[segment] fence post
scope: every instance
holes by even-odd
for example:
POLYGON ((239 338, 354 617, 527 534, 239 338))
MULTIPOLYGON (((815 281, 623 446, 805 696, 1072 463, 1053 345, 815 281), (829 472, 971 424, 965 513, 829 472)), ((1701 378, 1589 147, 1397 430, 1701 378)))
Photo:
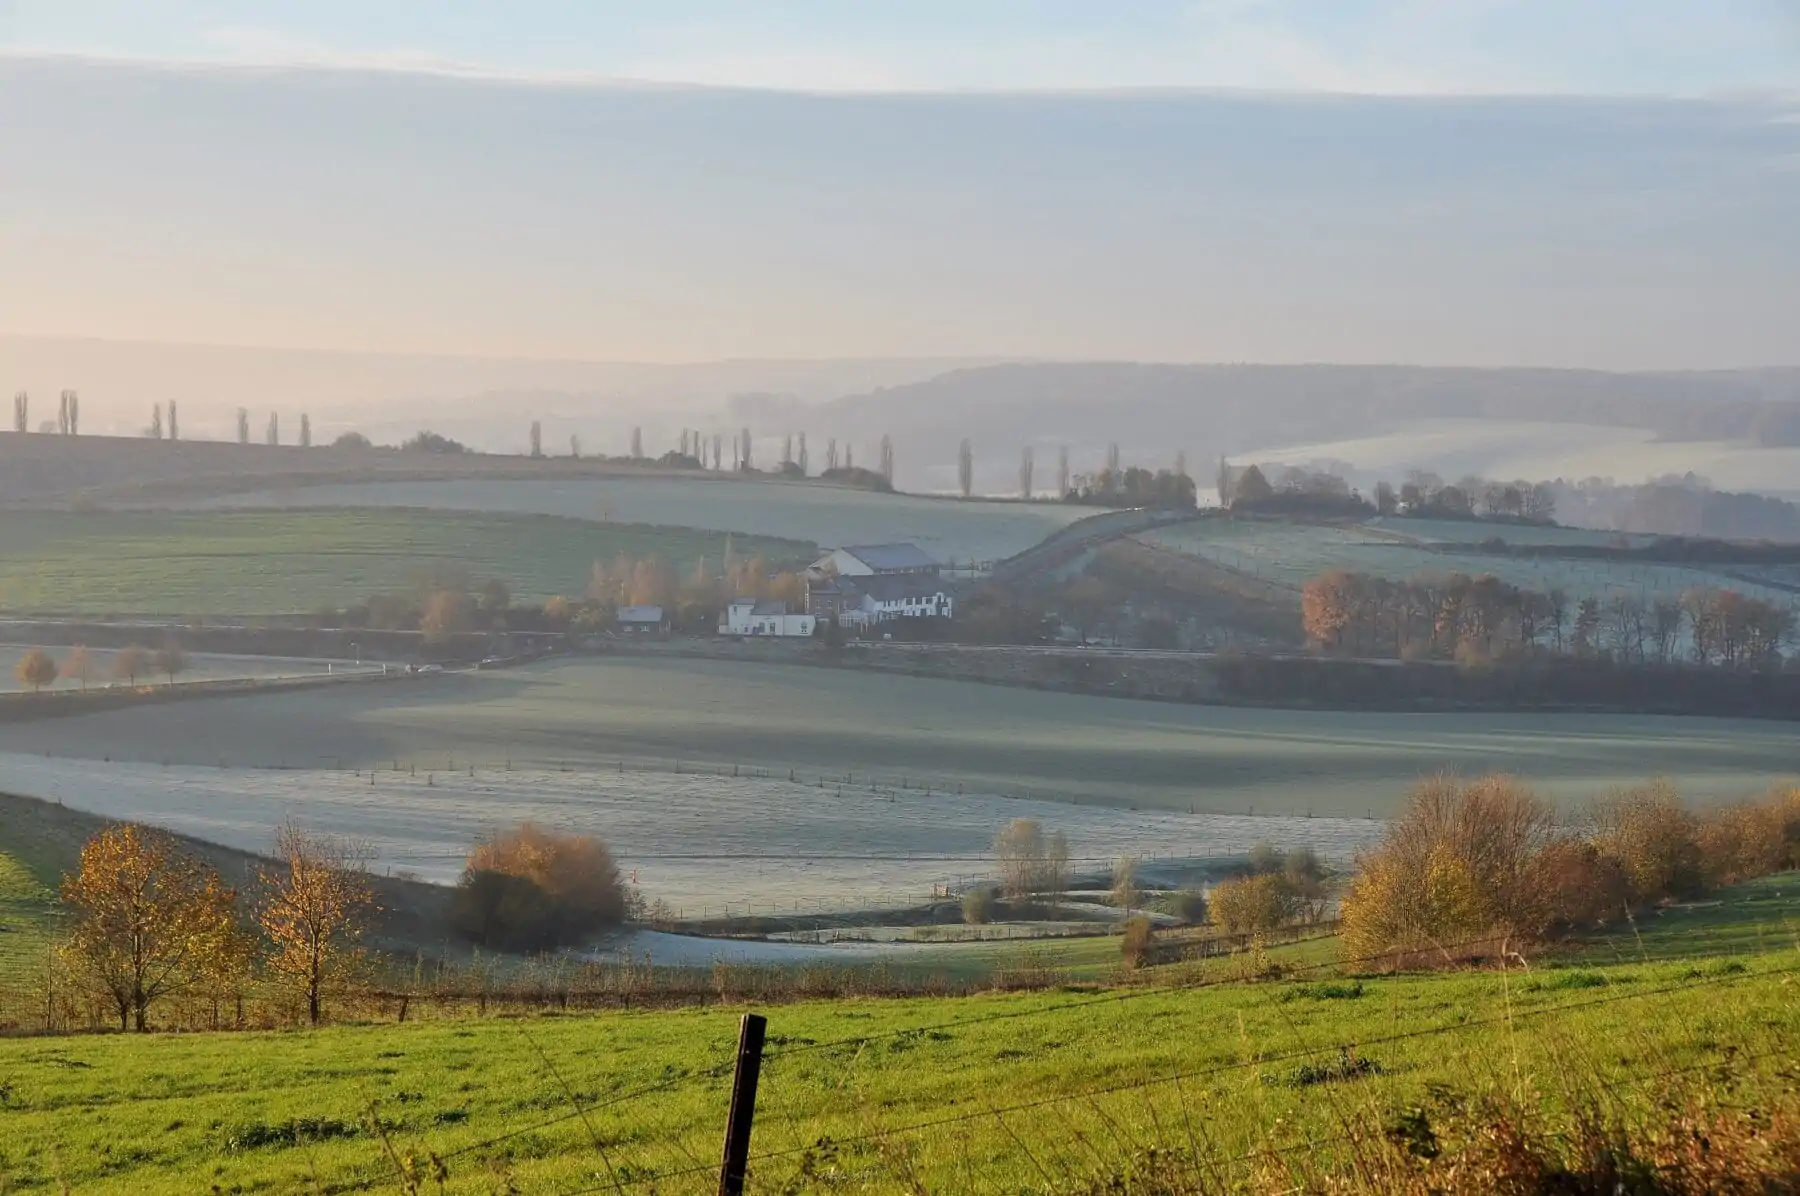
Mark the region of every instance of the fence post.
POLYGON ((759 1074, 767 1022, 764 1016, 747 1012, 742 1018, 735 1073, 727 1124, 718 1196, 743 1196, 759 1074))

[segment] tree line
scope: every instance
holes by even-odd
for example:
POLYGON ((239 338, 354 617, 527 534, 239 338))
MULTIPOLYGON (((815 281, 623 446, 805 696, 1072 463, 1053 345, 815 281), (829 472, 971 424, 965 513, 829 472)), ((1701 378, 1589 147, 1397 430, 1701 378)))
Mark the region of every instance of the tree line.
POLYGON ((1453 484, 1428 471, 1414 469, 1398 487, 1386 480, 1378 481, 1367 499, 1336 471, 1284 466, 1233 467, 1221 459, 1218 469, 1217 492, 1221 506, 1237 511, 1329 517, 1358 517, 1380 516, 1553 525, 1557 508, 1557 490, 1551 483, 1503 482, 1470 475, 1453 484))
MULTIPOLYGON (((37 692, 61 679, 78 682, 83 691, 102 673, 101 665, 87 647, 76 644, 59 661, 48 649, 34 648, 23 653, 15 668, 15 677, 22 684, 37 692)), ((188 669, 186 653, 177 641, 170 639, 153 651, 142 646, 129 646, 113 651, 105 671, 117 682, 135 687, 140 677, 159 673, 173 686, 176 677, 188 669)))
POLYGON ((461 565, 439 563, 416 570, 410 592, 377 594, 348 608, 316 611, 313 622, 346 630, 419 631, 428 643, 442 644, 463 633, 520 631, 593 633, 612 627, 618 609, 628 606, 660 606, 679 629, 704 630, 716 624, 720 612, 731 598, 776 599, 797 605, 805 601, 805 580, 797 571, 773 568, 762 556, 735 557, 728 546, 721 570, 703 557, 684 569, 666 557, 620 555, 593 564, 585 592, 577 596, 557 595, 537 604, 516 602, 504 582, 491 578, 479 581, 461 565))
POLYGON ((1302 622, 1307 639, 1327 651, 1361 657, 1405 659, 1454 659, 1470 663, 1552 654, 1622 662, 1671 664, 1680 661, 1742 670, 1778 667, 1794 637, 1797 624, 1792 610, 1727 589, 1702 588, 1647 601, 1635 595, 1573 597, 1556 586, 1542 592, 1516 586, 1489 575, 1456 574, 1397 580, 1337 569, 1308 581, 1302 590, 1302 622))

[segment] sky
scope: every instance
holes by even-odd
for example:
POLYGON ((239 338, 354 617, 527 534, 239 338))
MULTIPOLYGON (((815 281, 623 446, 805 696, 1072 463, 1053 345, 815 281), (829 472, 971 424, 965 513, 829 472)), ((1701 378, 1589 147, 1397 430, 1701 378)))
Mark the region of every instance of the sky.
POLYGON ((855 0, 792 2, 541 0, 0 0, 0 333, 378 352, 627 361, 924 356, 1570 365, 1628 369, 1792 364, 1791 316, 1800 298, 1800 0, 855 0))
POLYGON ((1794 0, 752 0, 58 0, 0 0, 0 44, 16 52, 75 54, 165 61, 378 66, 545 78, 595 78, 823 90, 1211 87, 1419 94, 1521 93, 1679 95, 1800 87, 1800 5, 1794 0))

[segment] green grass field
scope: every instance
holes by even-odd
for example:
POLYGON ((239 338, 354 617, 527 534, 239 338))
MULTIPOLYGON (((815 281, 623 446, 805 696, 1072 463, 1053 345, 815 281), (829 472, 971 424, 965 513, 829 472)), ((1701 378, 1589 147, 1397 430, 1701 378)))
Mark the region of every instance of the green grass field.
MULTIPOLYGON (((1360 1118, 1390 1119, 1404 1108, 1443 1111, 1493 1093, 1549 1109, 1574 1088, 1606 1091, 1610 1113, 1646 1111, 1677 1082, 1729 1059, 1738 1084, 1800 1042, 1800 1007, 1791 994, 1800 958, 1791 942, 1748 957, 1559 966, 1539 959, 1532 970, 1332 980, 1322 968, 1279 983, 1238 981, 1239 960, 1174 973, 1175 987, 1085 988, 956 999, 803 1003, 772 1008, 753 1149, 752 1191, 1027 1192, 1110 1170, 1141 1147, 1197 1148, 1223 1176, 1242 1172, 1246 1154, 1302 1147, 1312 1159, 1344 1157, 1346 1128, 1360 1118)), ((398 1172, 412 1165, 428 1192, 441 1162, 443 1192, 711 1191, 724 1118, 737 1007, 658 1012, 349 1026, 309 1032, 0 1041, 0 1187, 14 1192, 150 1193, 398 1190, 398 1172)))
MULTIPOLYGON (((524 600, 584 593, 593 564, 618 555, 661 556, 685 568, 704 556, 717 573, 726 554, 726 533, 636 524, 608 524, 554 516, 498 515, 405 509, 195 512, 8 512, 0 522, 0 611, 84 615, 119 613, 167 616, 292 614, 350 605, 378 592, 410 592, 422 566, 459 564, 478 579, 499 578, 524 600)), ((737 556, 761 554, 773 561, 802 562, 815 553, 811 541, 738 535, 731 542, 737 556)))

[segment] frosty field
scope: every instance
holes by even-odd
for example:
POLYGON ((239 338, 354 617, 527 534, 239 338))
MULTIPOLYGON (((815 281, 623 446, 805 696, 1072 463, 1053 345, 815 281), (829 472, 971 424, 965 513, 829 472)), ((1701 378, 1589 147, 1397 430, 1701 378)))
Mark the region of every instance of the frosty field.
POLYGON ((368 839, 380 852, 376 867, 414 872, 427 881, 454 882, 471 843, 488 832, 523 820, 604 837, 649 900, 663 899, 681 917, 895 907, 925 902, 937 886, 958 886, 990 875, 994 833, 1013 817, 1035 817, 1068 835, 1077 868, 1100 873, 1118 855, 1211 858, 1240 855, 1259 839, 1313 847, 1323 856, 1343 860, 1378 834, 1378 824, 1362 820, 1274 818, 1159 811, 1142 812, 975 794, 842 788, 719 775, 487 768, 449 772, 286 771, 74 761, 0 752, 0 789, 55 800, 78 810, 151 823, 242 850, 266 852, 276 826, 289 815, 316 829, 368 839))
POLYGON ((609 478, 566 480, 477 480, 438 482, 384 482, 287 488, 212 497, 192 504, 205 509, 316 506, 345 507, 412 507, 497 513, 553 515, 621 523, 648 523, 805 540, 828 546, 911 541, 944 560, 994 560, 1018 553, 1093 510, 1053 503, 964 502, 797 483, 751 482, 706 478, 609 478))
MULTIPOLYGON (((1455 573, 1495 576, 1511 584, 1541 592, 1560 587, 1575 601, 1591 595, 1603 601, 1626 595, 1647 602, 1676 598, 1691 589, 1727 588, 1786 607, 1796 603, 1795 594, 1716 570, 1676 565, 1582 559, 1529 558, 1429 549, 1459 525, 1406 520, 1348 526, 1229 520, 1202 520, 1140 533, 1137 538, 1154 546, 1201 558, 1297 590, 1314 577, 1336 568, 1398 580, 1455 573)), ((1476 524, 1462 524, 1461 542, 1497 535, 1519 543, 1582 543, 1603 533, 1486 527, 1476 524)))
POLYGON ((1399 715, 1227 709, 1136 702, 798 666, 642 658, 548 663, 530 668, 146 707, 0 728, 0 789, 61 800, 80 809, 148 818, 209 839, 258 848, 283 815, 374 839, 387 864, 445 878, 481 831, 529 817, 606 836, 637 869, 647 894, 675 902, 900 900, 979 873, 995 829, 1027 814, 1068 832, 1076 856, 1233 852, 1262 837, 1346 857, 1416 779, 1441 770, 1514 772, 1561 799, 1665 774, 1697 800, 1755 794, 1800 761, 1800 732, 1786 723, 1612 716, 1399 715))

